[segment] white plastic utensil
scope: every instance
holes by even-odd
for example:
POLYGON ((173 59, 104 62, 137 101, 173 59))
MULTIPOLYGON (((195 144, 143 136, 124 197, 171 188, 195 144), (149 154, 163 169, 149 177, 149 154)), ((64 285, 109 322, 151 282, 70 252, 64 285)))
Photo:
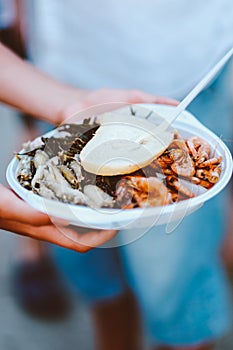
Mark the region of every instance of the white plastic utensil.
POLYGON ((97 131, 92 139, 83 149, 80 154, 81 163, 85 170, 96 175, 111 176, 131 173, 151 163, 156 158, 164 152, 171 142, 173 138, 173 132, 169 132, 169 127, 194 99, 213 78, 231 57, 233 53, 233 47, 227 53, 204 77, 179 104, 178 106, 173 109, 168 120, 161 121, 158 126, 154 127, 146 124, 147 123, 144 119, 144 125, 140 118, 140 126, 136 124, 135 118, 131 116, 127 118, 114 112, 106 113, 105 118, 103 118, 101 126, 97 131), (139 136, 136 135, 139 131, 139 136))
MULTIPOLYGON (((232 174, 232 160, 230 152, 222 141, 209 130, 200 123, 193 115, 186 111, 183 111, 180 119, 175 121, 174 126, 180 133, 183 138, 188 138, 192 136, 197 136, 207 141, 210 145, 216 157, 222 156, 222 166, 220 180, 210 189, 203 193, 195 192, 196 196, 187 201, 183 201, 165 206, 149 208, 139 208, 122 210, 107 208, 102 208, 98 210, 86 206, 70 204, 44 198, 22 187, 17 179, 17 172, 18 162, 15 156, 8 167, 7 174, 7 180, 14 191, 29 204, 33 207, 53 217, 57 217, 65 220, 71 224, 78 226, 100 229, 136 229, 144 227, 150 227, 179 221, 199 208, 208 200, 215 196, 226 186, 230 179, 232 174)), ((160 115, 170 115, 175 107, 166 105, 143 105, 142 108, 149 108, 160 115)), ((134 237, 125 235, 126 232, 122 232, 125 240, 129 239, 128 243, 139 238, 135 232, 140 232, 133 230, 134 237)), ((157 122, 156 117, 151 116, 151 123, 157 122)), ((51 137, 54 131, 43 136, 46 137, 51 137)))
MULTIPOLYGON (((187 107, 194 99, 208 84, 223 67, 232 56, 233 54, 233 46, 222 58, 204 77, 189 93, 179 104, 176 108, 173 109, 171 114, 169 116, 169 125, 171 125, 177 118, 187 107)), ((158 127, 161 131, 166 129, 168 126, 167 120, 165 123, 163 123, 158 127)))

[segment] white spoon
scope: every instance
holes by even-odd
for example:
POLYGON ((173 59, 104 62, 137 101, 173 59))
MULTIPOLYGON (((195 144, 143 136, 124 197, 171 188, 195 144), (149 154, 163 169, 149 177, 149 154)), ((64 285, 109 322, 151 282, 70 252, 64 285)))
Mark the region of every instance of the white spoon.
POLYGON ((195 98, 208 84, 223 67, 232 56, 233 54, 233 46, 222 58, 203 78, 189 93, 179 104, 179 105, 172 110, 170 115, 169 122, 165 122, 158 126, 159 130, 164 130, 176 120, 177 118, 187 107, 195 98))

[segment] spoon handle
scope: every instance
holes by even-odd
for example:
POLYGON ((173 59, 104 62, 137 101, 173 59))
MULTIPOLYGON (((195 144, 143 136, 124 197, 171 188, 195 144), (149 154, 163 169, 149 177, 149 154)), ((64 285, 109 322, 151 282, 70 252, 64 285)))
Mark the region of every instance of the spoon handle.
POLYGON ((233 54, 233 46, 223 57, 204 77, 190 92, 179 104, 173 111, 171 119, 169 120, 169 124, 172 124, 176 119, 186 108, 193 100, 206 86, 226 63, 231 57, 233 54))

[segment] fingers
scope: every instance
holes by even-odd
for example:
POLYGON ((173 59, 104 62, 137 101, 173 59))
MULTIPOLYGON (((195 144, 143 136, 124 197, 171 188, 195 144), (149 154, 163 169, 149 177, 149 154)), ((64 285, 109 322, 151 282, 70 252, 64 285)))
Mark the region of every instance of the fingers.
POLYGON ((157 98, 156 96, 154 103, 160 104, 164 104, 168 105, 177 106, 179 103, 180 102, 174 99, 163 97, 158 96, 157 98))
POLYGON ((74 244, 75 245, 71 244, 71 249, 76 249, 76 246, 78 243, 79 247, 79 251, 82 250, 82 252, 86 252, 92 249, 102 245, 115 237, 118 231, 116 230, 94 230, 84 233, 80 233, 80 229, 78 228, 77 227, 77 232, 73 230, 70 230, 66 228, 64 232, 71 240, 74 244))
POLYGON ((139 90, 128 90, 106 89, 100 89, 95 91, 89 92, 80 100, 74 102, 73 105, 69 105, 63 112, 63 121, 70 122, 73 120, 82 120, 88 117, 106 112, 123 107, 128 104, 137 103, 155 103, 173 105, 175 106, 179 103, 176 100, 165 97, 152 95, 139 90))
MULTIPOLYGON (((95 248, 105 243, 114 238, 118 231, 116 230, 93 230, 88 228, 73 226, 68 225, 65 221, 60 219, 52 218, 52 221, 58 232, 59 230, 59 235, 56 231, 50 232, 49 236, 53 241, 53 243, 64 246, 66 243, 66 248, 72 249, 81 252, 86 252, 93 248, 95 248)), ((45 230, 45 236, 42 238, 47 240, 48 233, 45 230)))
MULTIPOLYGON (((57 245, 65 248, 74 250, 81 253, 84 253, 90 250, 103 244, 113 238, 118 232, 114 230, 92 231, 85 233, 80 233, 78 229, 72 229, 68 227, 55 226, 51 224, 42 226, 35 226, 15 221, 8 221, 6 220, 2 223, 0 219, 1 227, 2 229, 25 236, 57 245)), ((79 230, 82 232, 82 229, 79 230)))
POLYGON ((157 96, 150 94, 144 92, 139 90, 132 90, 128 93, 130 94, 128 102, 131 103, 151 103, 166 104, 175 106, 179 104, 179 102, 178 101, 167 97, 161 96, 157 96))
POLYGON ((110 100, 109 98, 108 103, 106 99, 105 102, 98 102, 100 103, 95 102, 89 103, 91 102, 84 103, 77 109, 74 108, 72 114, 68 114, 68 118, 67 116, 64 121, 67 123, 70 123, 84 120, 85 118, 89 118, 92 116, 100 115, 100 114, 112 111, 113 110, 121 108, 128 104, 129 104, 129 102, 125 102, 120 100, 115 102, 110 100))
POLYGON ((76 229, 71 229, 67 227, 57 227, 50 225, 51 226, 46 226, 34 228, 30 228, 30 237, 42 240, 61 246, 65 248, 71 249, 81 253, 84 253, 88 251, 105 243, 111 239, 114 238, 118 231, 114 230, 92 231, 85 233, 80 233, 78 227, 76 231, 76 229))
POLYGON ((47 215, 43 214, 32 208, 18 197, 10 190, 6 188, 0 184, 0 217, 1 221, 6 220, 10 220, 22 223, 30 224, 35 226, 40 225, 45 225, 50 223, 50 219, 47 215))
POLYGON ((83 229, 79 228, 59 227, 51 226, 38 228, 30 233, 30 237, 35 238, 41 237, 39 239, 61 246, 65 248, 71 249, 81 253, 84 253, 105 243, 115 237, 118 231, 114 230, 95 230, 85 229, 85 231, 89 230, 88 232, 82 233, 83 229))

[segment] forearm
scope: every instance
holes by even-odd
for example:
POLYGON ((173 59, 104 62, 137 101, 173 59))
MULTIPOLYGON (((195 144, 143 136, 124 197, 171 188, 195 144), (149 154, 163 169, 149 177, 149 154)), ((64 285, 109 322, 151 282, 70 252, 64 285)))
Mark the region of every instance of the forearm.
POLYGON ((164 97, 151 95, 138 90, 100 89, 95 91, 81 90, 59 82, 45 74, 39 71, 30 64, 20 59, 0 43, 0 101, 6 103, 34 116, 54 124, 59 124, 65 120, 78 112, 82 111, 75 117, 81 119, 90 115, 94 110, 87 111, 88 107, 99 106, 94 113, 102 113, 122 106, 126 104, 137 103, 163 103, 177 105, 177 101, 164 97), (83 111, 86 110, 86 115, 83 111))
POLYGON ((77 100, 83 96, 84 92, 59 82, 44 74, 35 69, 32 65, 22 60, 15 55, 1 44, 0 45, 0 101, 6 103, 23 111, 50 122, 57 124, 62 121, 62 112, 65 106, 69 105, 69 100, 73 103, 75 97, 77 100))

